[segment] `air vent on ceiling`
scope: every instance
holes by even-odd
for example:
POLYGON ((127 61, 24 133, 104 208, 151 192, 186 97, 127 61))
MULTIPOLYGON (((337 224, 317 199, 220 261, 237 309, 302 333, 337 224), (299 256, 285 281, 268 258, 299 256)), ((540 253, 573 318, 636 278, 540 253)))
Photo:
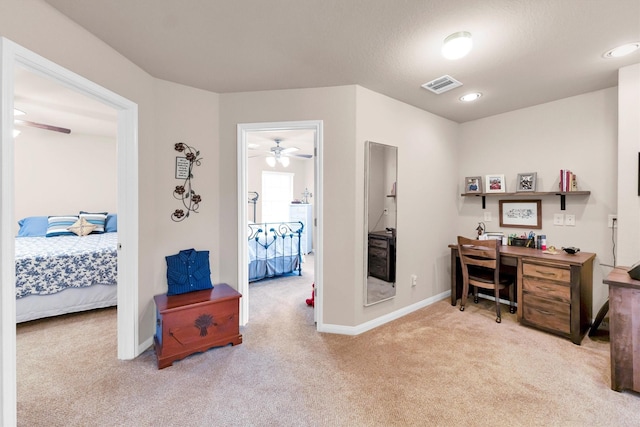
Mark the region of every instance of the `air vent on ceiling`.
POLYGON ((422 87, 435 93, 440 94, 455 88, 464 85, 447 74, 443 76, 422 85, 422 87))

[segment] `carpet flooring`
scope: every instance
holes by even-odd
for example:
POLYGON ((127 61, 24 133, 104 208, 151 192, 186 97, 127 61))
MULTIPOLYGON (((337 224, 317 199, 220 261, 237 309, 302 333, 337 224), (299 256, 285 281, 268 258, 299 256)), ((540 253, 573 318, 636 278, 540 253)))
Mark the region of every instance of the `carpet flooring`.
POLYGON ((18 426, 485 426, 637 426, 640 422, 640 395, 630 392, 615 392, 610 389, 609 343, 606 334, 594 338, 586 337, 579 347, 560 337, 522 326, 505 308, 501 325, 495 322, 491 301, 482 300, 461 312, 444 300, 356 337, 317 333, 313 321, 313 309, 304 302, 311 294, 312 275, 257 282, 250 286, 251 321, 241 329, 243 344, 218 348, 186 358, 158 371, 153 347, 131 362, 116 360, 116 308, 106 309, 17 325, 18 389, 18 426))

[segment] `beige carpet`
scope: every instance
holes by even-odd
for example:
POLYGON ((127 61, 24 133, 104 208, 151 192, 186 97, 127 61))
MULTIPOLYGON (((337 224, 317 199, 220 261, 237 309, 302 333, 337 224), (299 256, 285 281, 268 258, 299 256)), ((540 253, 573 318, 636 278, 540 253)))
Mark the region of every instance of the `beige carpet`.
POLYGON ((467 425, 558 426, 637 426, 640 421, 640 395, 628 392, 619 393, 610 390, 609 344, 605 337, 594 340, 586 336, 581 347, 561 338, 516 324, 514 315, 504 313, 502 325, 494 322, 491 302, 471 303, 463 313, 445 300, 356 337, 316 333, 311 309, 303 301, 310 296, 312 275, 300 277, 266 281, 250 285, 252 322, 242 329, 244 344, 210 350, 177 362, 164 370, 157 370, 153 348, 132 361, 116 361, 116 315, 115 308, 18 325, 18 424, 22 426, 455 426, 467 425))

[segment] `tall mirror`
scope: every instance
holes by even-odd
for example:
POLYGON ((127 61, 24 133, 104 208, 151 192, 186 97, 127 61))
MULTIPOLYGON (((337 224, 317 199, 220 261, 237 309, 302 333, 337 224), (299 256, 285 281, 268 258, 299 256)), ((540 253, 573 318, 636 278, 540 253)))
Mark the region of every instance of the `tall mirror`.
POLYGON ((396 293, 396 251, 397 175, 397 147, 391 146, 370 141, 366 141, 365 146, 365 256, 365 278, 364 306, 370 305, 393 298, 396 293))

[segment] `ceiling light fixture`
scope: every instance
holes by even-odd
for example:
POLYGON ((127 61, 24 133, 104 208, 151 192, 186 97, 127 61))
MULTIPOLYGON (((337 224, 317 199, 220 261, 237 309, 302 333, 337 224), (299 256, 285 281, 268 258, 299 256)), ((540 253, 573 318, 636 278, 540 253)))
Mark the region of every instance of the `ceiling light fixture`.
POLYGON ((632 53, 640 48, 640 42, 633 42, 635 43, 630 43, 617 47, 606 52, 603 56, 605 58, 616 58, 628 55, 628 54, 632 53))
POLYGON ((270 167, 275 167, 277 163, 279 163, 284 167, 288 167, 290 163, 290 159, 288 157, 284 156, 283 156, 278 153, 278 155, 270 156, 266 157, 266 159, 265 159, 267 163, 270 167))
POLYGON ((472 48, 473 44, 470 32, 462 31, 451 34, 445 39, 442 48, 442 54, 447 59, 453 60, 461 58, 468 54, 472 48))
POLYGON ((464 102, 471 102, 476 100, 482 96, 482 93, 478 92, 474 92, 476 93, 472 93, 466 94, 460 97, 459 99, 464 102))

